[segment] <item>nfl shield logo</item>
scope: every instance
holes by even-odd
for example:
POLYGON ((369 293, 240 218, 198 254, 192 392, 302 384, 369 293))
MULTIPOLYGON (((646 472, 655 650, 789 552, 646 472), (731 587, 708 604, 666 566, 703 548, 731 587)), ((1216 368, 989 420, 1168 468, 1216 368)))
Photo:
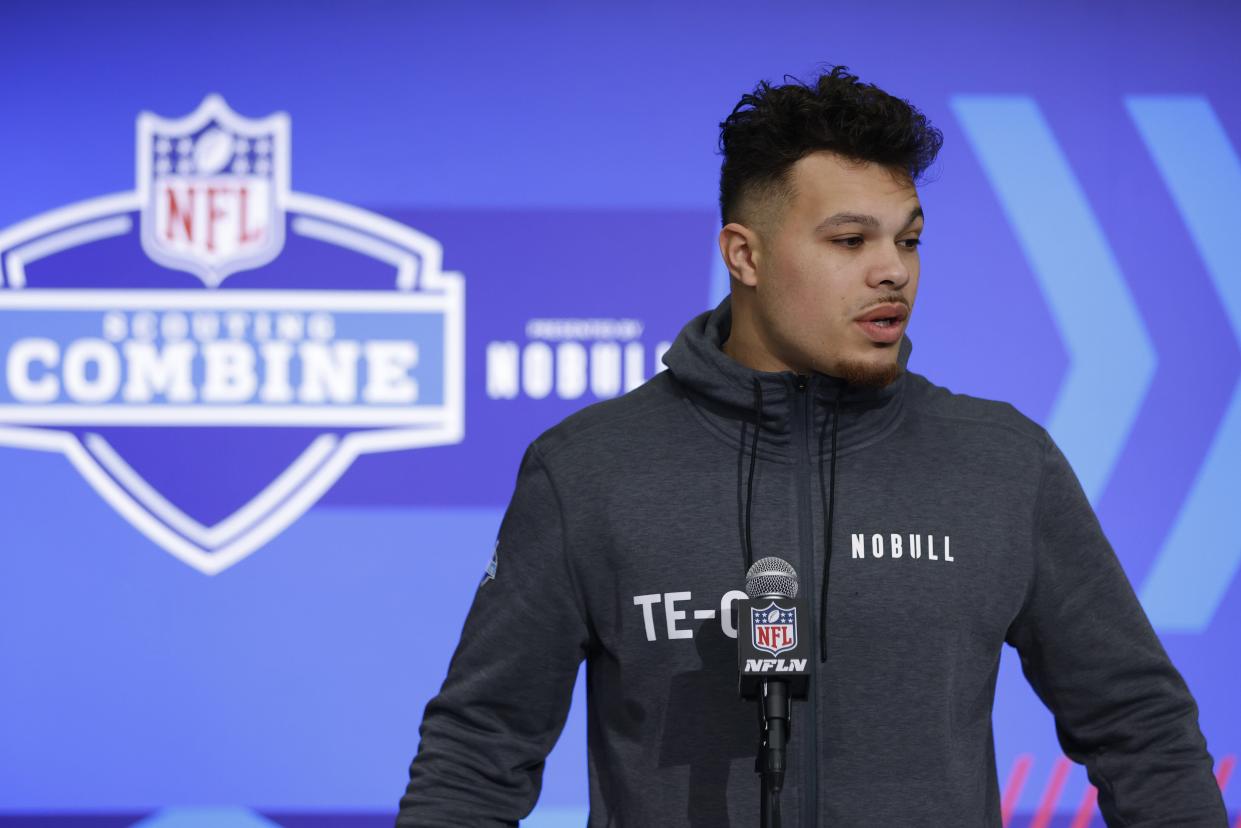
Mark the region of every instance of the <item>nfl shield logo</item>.
POLYGON ((263 266, 280 254, 285 242, 285 212, 289 187, 289 118, 281 112, 257 121, 236 115, 219 95, 210 95, 192 114, 180 119, 167 119, 145 112, 138 119, 137 190, 141 199, 141 240, 144 251, 152 259, 169 268, 192 272, 209 287, 216 287, 231 273, 263 266))
POLYGON ((753 643, 755 649, 769 653, 773 656, 777 656, 781 653, 796 648, 797 642, 796 607, 784 609, 773 602, 763 609, 751 608, 752 617, 753 643))

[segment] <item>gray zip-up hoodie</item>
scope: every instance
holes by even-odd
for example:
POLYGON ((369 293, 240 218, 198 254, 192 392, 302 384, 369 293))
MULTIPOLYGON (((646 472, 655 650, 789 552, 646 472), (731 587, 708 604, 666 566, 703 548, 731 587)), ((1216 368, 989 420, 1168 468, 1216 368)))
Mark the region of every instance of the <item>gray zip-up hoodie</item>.
POLYGON ((1002 644, 1016 646, 1027 678, 1054 715, 1065 754, 1086 765, 1109 826, 1226 826, 1226 818, 1192 697, 1156 638, 1068 463, 1044 431, 1010 406, 951 393, 908 371, 884 390, 849 388, 833 376, 754 372, 722 353, 731 320, 729 301, 689 322, 664 359, 669 369, 622 398, 587 407, 539 437, 527 451, 500 532, 494 577, 483 577, 441 692, 428 704, 398 826, 510 826, 532 810, 539 792, 543 762, 562 728, 579 662, 587 660, 590 826, 749 826, 758 824, 757 712, 737 696, 736 633, 729 611, 745 581, 747 519, 754 557, 782 556, 796 567, 812 618, 813 679, 808 699, 795 703, 782 811, 785 826, 999 826, 1002 821, 990 717, 1002 644))

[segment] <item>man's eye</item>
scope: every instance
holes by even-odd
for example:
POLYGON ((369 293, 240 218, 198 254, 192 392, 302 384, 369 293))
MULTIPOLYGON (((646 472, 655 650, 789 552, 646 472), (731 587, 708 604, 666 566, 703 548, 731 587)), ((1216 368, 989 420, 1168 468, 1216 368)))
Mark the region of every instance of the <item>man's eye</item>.
POLYGON ((904 245, 907 249, 914 250, 923 244, 920 238, 913 238, 909 239, 901 240, 900 244, 904 245))
POLYGON ((833 240, 833 243, 850 249, 860 247, 863 241, 862 237, 847 237, 833 240))

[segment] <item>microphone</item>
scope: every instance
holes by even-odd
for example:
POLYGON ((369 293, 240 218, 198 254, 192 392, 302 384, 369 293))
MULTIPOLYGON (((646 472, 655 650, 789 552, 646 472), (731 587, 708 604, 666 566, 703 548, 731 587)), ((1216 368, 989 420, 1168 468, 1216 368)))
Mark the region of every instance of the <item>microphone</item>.
POLYGON ((747 572, 745 590, 749 600, 737 602, 739 688, 742 698, 756 698, 764 680, 775 678, 787 680, 792 694, 798 698, 804 698, 808 688, 810 652, 804 633, 805 602, 797 599, 799 582, 795 569, 786 561, 777 557, 765 557, 755 562, 747 572))
POLYGON ((743 698, 759 700, 760 744, 755 770, 761 774, 763 793, 762 803, 763 825, 779 824, 778 795, 782 788, 786 770, 786 752, 791 723, 790 698, 805 698, 808 687, 810 659, 801 621, 805 615, 804 602, 797 600, 798 586, 797 573, 789 563, 777 557, 766 557, 754 563, 747 573, 745 590, 749 600, 738 602, 738 648, 739 690, 743 698))

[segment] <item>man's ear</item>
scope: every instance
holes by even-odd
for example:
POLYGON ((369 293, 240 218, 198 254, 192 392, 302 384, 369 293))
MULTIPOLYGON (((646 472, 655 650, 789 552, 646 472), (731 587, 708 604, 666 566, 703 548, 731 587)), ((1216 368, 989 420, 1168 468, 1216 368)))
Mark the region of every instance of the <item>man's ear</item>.
POLYGON ((751 288, 758 284, 758 267, 761 254, 760 241, 758 235, 754 230, 733 221, 722 228, 719 237, 719 245, 722 258, 732 278, 751 288))

